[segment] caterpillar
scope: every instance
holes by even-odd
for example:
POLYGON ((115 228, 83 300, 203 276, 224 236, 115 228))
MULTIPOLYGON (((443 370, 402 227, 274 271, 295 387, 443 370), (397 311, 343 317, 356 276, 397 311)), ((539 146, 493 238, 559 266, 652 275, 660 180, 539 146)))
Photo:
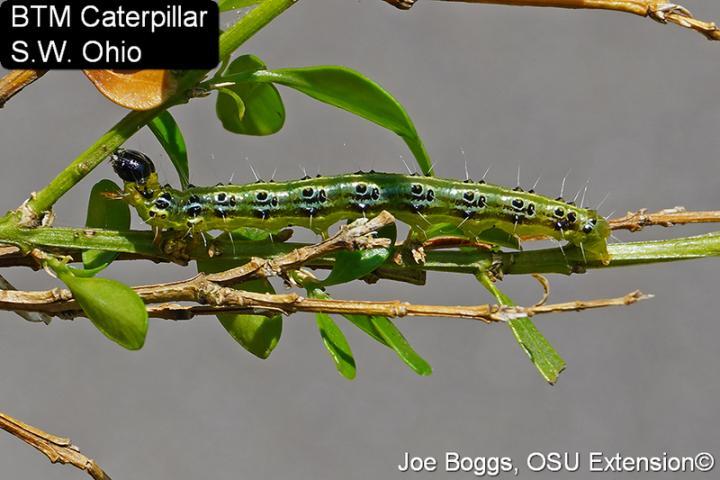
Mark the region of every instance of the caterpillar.
POLYGON ((161 186, 153 162, 142 152, 120 149, 111 156, 111 164, 116 173, 124 182, 123 198, 133 206, 144 221, 158 230, 201 232, 213 230, 229 231, 242 227, 252 227, 274 231, 290 226, 302 226, 320 233, 339 221, 374 215, 385 209, 419 232, 434 224, 449 223, 458 227, 469 238, 483 239, 488 231, 499 229, 514 238, 536 236, 550 237, 580 247, 587 258, 608 260, 607 242, 611 229, 606 219, 593 210, 581 208, 560 198, 552 199, 517 187, 512 189, 484 182, 460 181, 425 176, 370 172, 330 176, 305 177, 299 180, 283 182, 258 182, 253 184, 200 187, 190 186, 184 190, 177 190, 168 185, 161 186))

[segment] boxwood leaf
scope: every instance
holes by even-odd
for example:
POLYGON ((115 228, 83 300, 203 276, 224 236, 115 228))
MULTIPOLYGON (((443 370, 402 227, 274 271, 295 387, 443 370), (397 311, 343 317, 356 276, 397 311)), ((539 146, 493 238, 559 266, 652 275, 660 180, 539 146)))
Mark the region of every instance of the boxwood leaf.
POLYGON ((428 362, 415 352, 409 343, 391 320, 382 316, 371 316, 370 320, 372 324, 388 346, 393 349, 402 360, 419 375, 426 376, 431 375, 432 369, 428 362))
POLYGON ((189 185, 189 170, 187 150, 183 135, 176 121, 168 111, 163 111, 150 121, 148 126, 154 134, 168 155, 178 174, 182 187, 185 188, 189 185))
MULTIPOLYGON (((424 376, 432 374, 432 368, 427 362, 414 351, 402 334, 392 321, 385 317, 361 315, 346 314, 342 316, 362 330, 375 340, 395 351, 401 359, 417 373, 424 376)), ((313 294, 314 298, 327 299, 331 298, 324 290, 316 289, 313 294)))
POLYGON ((148 328, 148 317, 146 308, 144 303, 133 289, 115 280, 103 278, 84 278, 75 276, 66 268, 55 270, 59 277, 67 286, 73 294, 75 299, 91 321, 103 334, 113 341, 130 350, 140 349, 144 344, 148 328))
POLYGON ((414 155, 423 173, 432 174, 432 163, 411 119, 400 102, 378 84, 356 71, 342 66, 317 66, 310 67, 274 70, 268 73, 270 81, 298 90, 320 101, 348 111, 390 130, 402 137, 414 155))
MULTIPOLYGON (((245 314, 224 313, 216 315, 221 324, 232 337, 249 352, 262 359, 268 358, 280 340, 283 322, 282 315, 269 316, 245 314)), ((212 260, 198 261, 198 271, 209 273, 215 273, 223 271, 239 266, 240 262, 212 260)), ((249 291, 275 293, 272 286, 266 279, 258 279, 233 285, 233 288, 249 291)))
MULTIPOLYGON (((216 105, 216 113, 224 128, 234 133, 252 135, 269 135, 277 132, 282 128, 285 118, 285 112, 281 97, 275 86, 271 84, 251 82, 246 82, 219 89, 216 105)), ((231 75, 265 69, 265 64, 257 57, 250 55, 242 55, 231 62, 224 74, 231 75)))
MULTIPOLYGON (((369 274, 381 266, 392 253, 392 247, 390 248, 377 248, 354 251, 341 251, 337 254, 333 268, 327 278, 321 282, 321 286, 328 286, 346 283, 365 276, 369 274)), ((388 238, 393 246, 397 236, 397 229, 394 223, 381 228, 377 233, 377 237, 382 238, 388 238)))
POLYGON ((342 251, 338 252, 333 268, 327 278, 321 282, 321 286, 328 286, 346 283, 365 276, 372 272, 382 265, 386 261, 390 254, 390 249, 384 248, 375 248, 357 251, 342 251))
MULTIPOLYGON (((566 362, 537 328, 528 316, 511 319, 508 324, 516 339, 538 371, 548 383, 554 384, 566 366, 566 362)), ((515 305, 514 301, 498 288, 489 276, 485 273, 480 273, 476 276, 480 282, 496 299, 500 305, 511 306, 515 305)))
MULTIPOLYGON (((114 230, 127 230, 130 225, 130 211, 127 203, 119 200, 110 199, 103 194, 108 193, 115 193, 123 190, 111 180, 105 179, 97 183, 92 190, 89 199, 85 226, 93 228, 100 228, 114 230)), ((118 253, 96 250, 82 252, 83 266, 88 270, 93 270, 97 273, 108 265, 117 257, 118 253)))
MULTIPOLYGON (((322 339, 325 346, 334 362, 339 373, 344 377, 350 380, 354 379, 356 375, 356 367, 350 346, 345 336, 337 325, 329 315, 322 313, 316 313, 316 322, 322 339)), ((323 298, 322 290, 312 288, 308 290, 308 295, 312 298, 323 298)))
MULTIPOLYGON (((380 334, 372 323, 370 316, 364 315, 345 314, 342 316, 352 323, 382 345, 389 346, 380 334)), ((330 298, 329 296, 326 298, 330 298)))

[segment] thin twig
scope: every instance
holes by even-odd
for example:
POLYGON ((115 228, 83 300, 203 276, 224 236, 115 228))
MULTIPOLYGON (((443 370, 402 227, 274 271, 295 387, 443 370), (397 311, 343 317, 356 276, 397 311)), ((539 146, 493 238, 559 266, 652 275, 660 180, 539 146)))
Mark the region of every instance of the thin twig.
POLYGON ((0 79, 0 109, 4 106, 7 101, 26 87, 44 75, 48 70, 12 70, 0 79))
MULTIPOLYGON (((522 317, 557 312, 577 311, 612 306, 629 305, 652 297, 636 291, 622 297, 585 301, 573 301, 564 303, 526 307, 492 305, 460 306, 427 305, 396 301, 365 301, 305 298, 295 293, 283 294, 269 294, 249 292, 216 286, 206 292, 208 305, 189 306, 171 303, 177 301, 197 300, 187 296, 182 292, 174 292, 176 299, 148 307, 148 313, 151 317, 175 320, 187 320, 196 316, 230 312, 269 315, 280 313, 287 315, 300 312, 378 316, 393 318, 409 317, 444 317, 461 318, 491 322, 503 322, 522 317)), ((81 317, 85 314, 67 296, 69 291, 55 297, 55 291, 43 292, 18 292, 13 292, 12 308, 44 312, 65 319, 81 317)), ((5 298, 3 309, 8 305, 9 298, 5 298)))
POLYGON ((86 471, 94 480, 112 480, 96 462, 82 454, 78 448, 67 438, 55 436, 0 412, 0 428, 35 448, 47 456, 52 463, 70 464, 79 469, 86 471))
MULTIPOLYGON (((720 40, 720 30, 714 22, 704 21, 696 19, 689 10, 679 5, 671 3, 666 0, 441 0, 439 1, 507 5, 512 6, 528 6, 579 9, 598 9, 623 12, 650 18, 660 23, 670 23, 694 30, 700 33, 710 40, 720 40)), ((401 10, 409 10, 418 0, 383 0, 401 10)))
MULTIPOLYGON (((302 312, 378 316, 384 316, 390 318, 415 317, 435 317, 460 318, 483 321, 487 323, 504 322, 517 318, 542 314, 588 310, 613 306, 630 305, 652 297, 636 290, 622 297, 584 301, 580 300, 548 305, 529 307, 509 307, 498 305, 459 306, 425 305, 396 301, 382 302, 310 299, 292 294, 288 296, 293 298, 284 299, 274 305, 267 303, 261 308, 247 306, 240 311, 250 311, 254 313, 271 314, 279 312, 287 314, 302 312)), ((238 311, 238 308, 227 305, 219 306, 186 306, 174 304, 164 304, 147 308, 151 317, 175 320, 185 320, 195 316, 238 311)))
POLYGON ((656 226, 671 227, 677 225, 704 223, 715 223, 720 222, 720 211, 698 211, 690 212, 686 211, 684 207, 673 207, 675 208, 663 210, 653 213, 647 213, 647 209, 641 209, 635 212, 629 212, 623 217, 609 220, 612 230, 628 230, 632 232, 639 231, 648 226, 656 226))
MULTIPOLYGON (((51 323, 51 317, 39 312, 16 311, 15 313, 27 321, 36 323, 41 322, 47 324, 51 323)), ((0 276, 0 289, 5 290, 17 290, 12 284, 1 275, 0 276)))

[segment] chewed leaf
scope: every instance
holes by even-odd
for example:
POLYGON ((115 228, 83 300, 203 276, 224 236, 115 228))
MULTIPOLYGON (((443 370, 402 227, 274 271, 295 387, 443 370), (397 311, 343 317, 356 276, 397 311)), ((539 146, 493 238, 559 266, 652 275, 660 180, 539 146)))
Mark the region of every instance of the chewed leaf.
MULTIPOLYGON (((346 338, 338 326, 329 315, 322 313, 316 313, 316 322, 322 339, 325 346, 334 362, 339 373, 344 377, 350 380, 354 379, 356 375, 356 367, 350 346, 346 338)), ((318 289, 308 289, 308 295, 312 298, 322 298, 322 295, 318 289)))
POLYGON ((176 170, 183 188, 187 188, 189 181, 189 171, 187 151, 186 145, 181 131, 175 120, 168 111, 163 111, 150 122, 148 126, 154 134, 168 155, 176 170))
MULTIPOLYGON (((126 202, 110 199, 104 194, 118 192, 123 189, 110 180, 104 179, 97 183, 93 188, 90 195, 88 206, 86 222, 86 227, 114 230, 128 230, 131 220, 129 207, 126 202)), ((112 262, 119 255, 114 252, 92 250, 83 252, 82 257, 85 270, 101 270, 112 262)))
POLYGON ((373 122, 396 133, 403 138, 415 157, 423 173, 432 174, 432 163, 412 121, 402 105, 389 93, 378 84, 354 70, 339 66, 318 66, 301 68, 283 69, 268 72, 271 81, 296 89, 318 100, 348 111, 373 122))
POLYGON ((91 321, 105 336, 127 349, 132 350, 140 349, 144 344, 148 328, 148 317, 145 305, 136 292, 127 286, 117 281, 103 278, 88 278, 76 277, 66 267, 55 270, 58 276, 69 288, 75 299, 91 321))
MULTIPOLYGON (((281 314, 270 316, 245 314, 221 313, 216 316, 221 324, 232 337, 248 351, 259 358, 264 359, 268 358, 279 342, 282 332, 283 320, 281 314)), ((238 266, 240 262, 216 260, 210 260, 198 261, 198 271, 209 273, 215 273, 227 270, 238 266)), ((254 292, 265 293, 275 293, 272 285, 264 279, 239 283, 232 288, 254 292)))
MULTIPOLYGON (((226 86, 219 90, 216 105, 216 113, 225 129, 234 133, 250 135, 270 135, 280 130, 284 124, 285 112, 281 97, 275 86, 271 84, 253 83, 238 83, 231 86, 226 86)), ((245 55, 235 59, 228 67, 224 74, 229 75, 257 71, 265 68, 265 64, 257 57, 250 55, 245 55)))

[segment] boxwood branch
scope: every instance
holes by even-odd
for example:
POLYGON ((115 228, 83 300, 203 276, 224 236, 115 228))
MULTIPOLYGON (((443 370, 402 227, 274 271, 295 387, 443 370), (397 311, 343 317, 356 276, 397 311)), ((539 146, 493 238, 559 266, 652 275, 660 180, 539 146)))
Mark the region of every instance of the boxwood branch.
POLYGON ((110 480, 110 478, 96 462, 82 454, 78 448, 67 438, 55 436, 0 412, 0 428, 26 443, 32 446, 48 457, 52 463, 70 464, 79 469, 86 471, 94 480, 110 480))
MULTIPOLYGON (((394 278, 422 284, 422 278, 417 272, 436 271, 474 274, 479 270, 494 268, 505 274, 552 273, 571 274, 593 269, 684 260, 720 256, 720 232, 702 235, 655 241, 619 243, 609 245, 610 262, 606 264, 599 261, 585 261, 581 252, 574 248, 555 248, 517 252, 496 252, 480 249, 474 251, 429 249, 422 264, 417 263, 410 246, 397 245, 400 255, 390 259, 375 273, 380 278, 394 278)), ((34 248, 79 259, 79 253, 84 250, 106 250, 122 253, 121 259, 135 259, 142 258, 157 262, 179 261, 172 251, 166 252, 153 243, 153 233, 145 231, 132 231, 120 232, 96 229, 58 228, 41 227, 32 229, 0 224, 0 242, 12 243, 23 248, 11 246, 0 247, 0 267, 19 266, 40 267, 35 260, 24 253, 34 248)), ((269 259, 309 245, 297 243, 234 242, 235 246, 228 240, 216 239, 211 241, 211 250, 198 241, 188 247, 185 259, 209 259, 209 250, 222 259, 233 258, 244 260, 254 257, 269 259), (233 256, 233 250, 241 253, 233 256)), ((648 215, 642 210, 611 221, 615 228, 634 230, 651 225, 671 226, 684 223, 715 222, 720 218, 720 212, 685 212, 676 208, 648 215)), ((305 262, 304 266, 312 268, 330 268, 333 264, 332 253, 322 257, 315 257, 305 262)), ((457 239, 445 239, 436 246, 445 248, 467 246, 467 240, 457 239)))
MULTIPOLYGON (((599 9, 629 13, 650 18, 660 23, 672 23, 682 27, 694 30, 703 35, 709 40, 720 40, 720 30, 713 22, 697 20, 688 9, 665 0, 440 0, 448 2, 455 2, 520 6, 548 7, 576 9, 599 9)), ((401 10, 409 10, 418 0, 383 0, 401 10)))

